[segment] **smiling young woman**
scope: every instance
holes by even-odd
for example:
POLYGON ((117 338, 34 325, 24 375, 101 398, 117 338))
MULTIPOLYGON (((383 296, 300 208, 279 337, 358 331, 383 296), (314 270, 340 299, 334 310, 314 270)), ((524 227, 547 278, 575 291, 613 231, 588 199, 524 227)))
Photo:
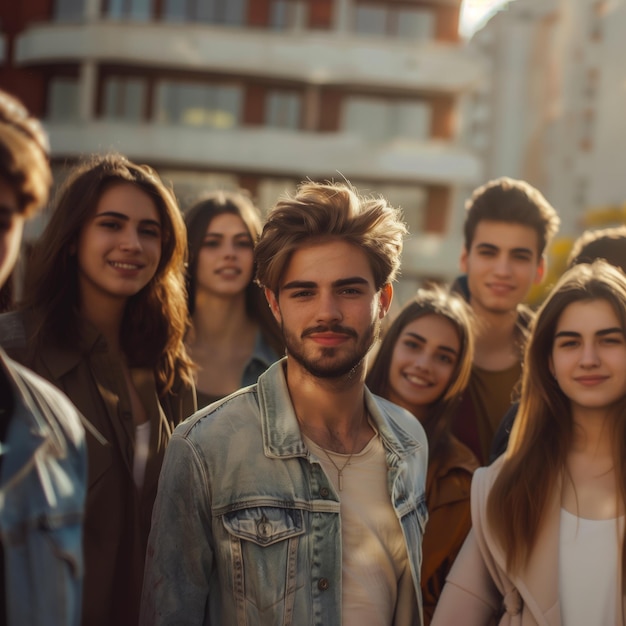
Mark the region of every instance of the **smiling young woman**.
POLYGON ((28 270, 23 308, 0 318, 0 333, 9 353, 63 390, 86 418, 89 474, 84 536, 85 576, 83 603, 83 625, 95 626, 136 624, 151 514, 165 448, 174 427, 196 409, 191 363, 182 342, 187 325, 184 279, 186 244, 184 222, 172 194, 151 169, 131 163, 121 155, 109 155, 81 164, 72 171, 61 190, 51 220, 35 248, 28 270))
POLYGON ((419 290, 416 296, 405 305, 386 332, 374 363, 367 378, 367 385, 371 391, 407 409, 423 424, 429 443, 429 460, 426 484, 426 502, 429 512, 429 520, 423 539, 423 557, 421 577, 425 624, 429 624, 448 572, 470 528, 470 483, 478 462, 472 452, 450 433, 450 420, 469 381, 473 352, 473 336, 471 332, 469 308, 464 301, 437 288, 419 290))
POLYGON ((521 404, 506 453, 492 465, 476 472, 472 486, 472 518, 473 528, 450 574, 432 622, 438 626, 462 623, 471 626, 492 624, 495 617, 502 624, 625 624, 626 612, 626 563, 624 539, 624 520, 626 493, 626 279, 621 271, 603 261, 573 267, 561 278, 540 309, 533 324, 525 356, 521 404))
POLYGON ((196 366, 196 383, 199 407, 203 407, 243 386, 255 383, 259 375, 284 352, 282 337, 260 288, 254 281, 255 269, 253 257, 254 247, 261 231, 261 220, 258 211, 245 193, 220 191, 209 194, 190 208, 185 217, 188 234, 189 260, 187 272, 188 307, 192 325, 185 340, 190 354, 196 366))

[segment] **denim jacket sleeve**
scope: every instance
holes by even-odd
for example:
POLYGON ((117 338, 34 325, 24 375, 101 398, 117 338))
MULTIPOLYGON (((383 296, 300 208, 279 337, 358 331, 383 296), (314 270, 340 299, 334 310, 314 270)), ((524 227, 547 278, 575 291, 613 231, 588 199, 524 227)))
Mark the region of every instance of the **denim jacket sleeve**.
POLYGON ((157 498, 154 506, 151 531, 148 546, 141 606, 140 626, 160 626, 174 623, 180 626, 209 624, 209 617, 206 613, 213 559, 211 532, 211 516, 209 506, 208 482, 204 466, 193 445, 188 439, 175 433, 167 448, 160 480, 157 498))

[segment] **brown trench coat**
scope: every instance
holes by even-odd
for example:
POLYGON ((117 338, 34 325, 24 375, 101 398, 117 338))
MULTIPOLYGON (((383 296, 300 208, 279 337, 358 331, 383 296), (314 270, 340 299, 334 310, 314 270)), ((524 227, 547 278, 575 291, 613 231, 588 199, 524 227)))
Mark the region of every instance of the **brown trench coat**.
POLYGON ((471 527, 470 500, 470 489, 473 471, 479 466, 476 458, 469 448, 453 436, 451 448, 445 459, 429 461, 426 485, 426 500, 429 513, 429 520, 426 527, 423 540, 423 556, 421 578, 425 626, 430 624, 435 607, 444 585, 448 573, 471 527))
POLYGON ((137 626, 147 538, 150 528, 152 510, 165 449, 174 427, 196 410, 195 390, 179 382, 174 391, 158 401, 154 373, 149 369, 131 368, 131 375, 151 425, 149 452, 142 491, 136 489, 133 478, 134 432, 130 400, 120 363, 109 350, 105 339, 87 322, 80 323, 80 343, 71 351, 47 344, 33 355, 28 342, 33 322, 28 314, 14 312, 0 317, 0 339, 9 354, 51 382, 66 394, 87 420, 88 484, 84 529, 84 548, 85 568, 82 623, 87 626, 137 626))
MULTIPOLYGON (((561 626, 558 560, 560 521, 560 489, 556 489, 545 513, 545 519, 526 565, 518 575, 508 575, 506 568, 506 555, 490 531, 486 521, 486 505, 489 492, 504 459, 500 457, 490 467, 478 469, 474 475, 471 495, 472 529, 449 575, 432 621, 432 626, 485 626, 498 623, 502 626, 561 626)), ((626 613, 626 597, 622 597, 617 612, 623 626, 626 613)))

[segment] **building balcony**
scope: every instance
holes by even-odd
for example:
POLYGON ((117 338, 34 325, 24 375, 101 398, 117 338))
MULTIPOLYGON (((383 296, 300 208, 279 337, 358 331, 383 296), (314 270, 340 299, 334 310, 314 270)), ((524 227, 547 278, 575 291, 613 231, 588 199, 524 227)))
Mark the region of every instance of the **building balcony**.
POLYGON ((34 65, 57 63, 75 63, 87 59, 100 63, 119 64, 245 76, 259 76, 315 85, 351 85, 412 92, 418 91, 458 94, 477 82, 482 66, 458 44, 434 41, 411 41, 358 36, 342 32, 299 31, 275 32, 192 24, 138 23, 101 21, 77 24, 34 24, 18 37, 15 58, 17 65, 34 65))
POLYGON ((86 123, 47 123, 46 127, 50 135, 53 158, 73 158, 96 152, 119 151, 135 161, 148 162, 156 166, 187 169, 246 172, 297 178, 345 178, 441 185, 473 185, 480 182, 482 164, 473 154, 448 142, 438 141, 417 142, 396 140, 385 143, 374 143, 346 133, 305 133, 262 128, 241 128, 227 131, 186 126, 169 126, 153 124, 134 124, 104 121, 86 123))

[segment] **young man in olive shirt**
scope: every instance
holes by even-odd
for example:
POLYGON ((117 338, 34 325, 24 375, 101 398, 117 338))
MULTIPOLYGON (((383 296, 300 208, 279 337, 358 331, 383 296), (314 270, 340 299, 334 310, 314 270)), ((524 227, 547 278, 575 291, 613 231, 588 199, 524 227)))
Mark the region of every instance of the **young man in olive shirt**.
POLYGON ((466 205, 466 218, 464 226, 464 243, 460 263, 464 275, 452 287, 466 296, 476 319, 476 342, 471 380, 453 423, 454 434, 473 450, 481 462, 487 462, 493 437, 502 418, 511 404, 513 392, 521 374, 521 360, 527 327, 533 313, 521 304, 532 287, 543 279, 545 266, 544 251, 556 232, 560 221, 554 209, 539 191, 524 181, 507 178, 501 178, 489 182, 475 190, 466 205))

